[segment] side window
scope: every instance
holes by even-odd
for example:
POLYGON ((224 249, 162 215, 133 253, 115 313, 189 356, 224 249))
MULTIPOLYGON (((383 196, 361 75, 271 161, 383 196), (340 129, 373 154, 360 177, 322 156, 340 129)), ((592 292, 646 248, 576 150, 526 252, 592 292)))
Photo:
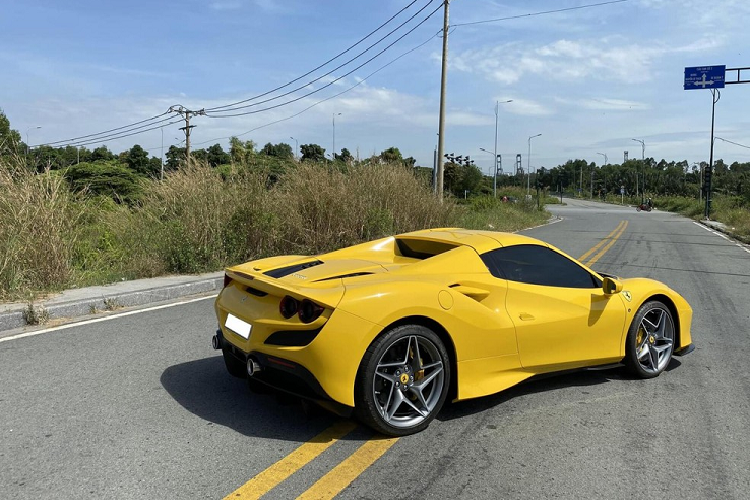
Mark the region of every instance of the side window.
POLYGON ((598 280, 587 271, 576 263, 546 247, 535 245, 518 245, 498 249, 482 255, 483 260, 492 274, 499 278, 537 285, 570 288, 597 288, 601 286, 597 282, 598 280))

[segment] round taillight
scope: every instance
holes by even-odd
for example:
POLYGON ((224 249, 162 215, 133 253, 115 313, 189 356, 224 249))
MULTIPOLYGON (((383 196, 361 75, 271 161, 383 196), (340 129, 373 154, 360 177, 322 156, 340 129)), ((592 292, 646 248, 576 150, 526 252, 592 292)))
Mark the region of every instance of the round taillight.
POLYGON ((299 308, 299 304, 297 300, 290 296, 285 296, 281 301, 279 306, 279 310, 281 314, 285 319, 289 319, 297 313, 299 308))
POLYGON ((299 310, 298 312, 300 321, 304 323, 310 323, 316 320, 320 316, 324 309, 324 308, 307 299, 304 299, 299 306, 299 310))

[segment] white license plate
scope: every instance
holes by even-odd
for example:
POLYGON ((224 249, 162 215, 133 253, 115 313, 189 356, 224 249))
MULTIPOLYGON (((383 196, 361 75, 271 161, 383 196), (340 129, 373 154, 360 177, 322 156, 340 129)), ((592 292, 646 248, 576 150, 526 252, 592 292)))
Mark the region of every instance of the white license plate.
POLYGON ((248 339, 252 328, 252 325, 238 318, 230 313, 227 317, 225 323, 225 327, 246 339, 248 339))

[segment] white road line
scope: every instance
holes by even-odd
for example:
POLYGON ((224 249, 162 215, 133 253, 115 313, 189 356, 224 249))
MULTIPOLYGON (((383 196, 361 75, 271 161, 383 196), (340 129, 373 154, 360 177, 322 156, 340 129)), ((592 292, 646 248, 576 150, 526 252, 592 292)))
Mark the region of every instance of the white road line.
POLYGON ((59 326, 40 330, 27 332, 11 336, 0 338, 0 343, 17 339, 39 335, 46 333, 102 322, 116 319, 136 314, 162 309, 178 306, 204 300, 215 298, 218 294, 167 304, 129 311, 115 314, 108 316, 59 326))
POLYGON ((714 230, 709 227, 694 221, 693 223, 702 228, 732 243, 736 246, 740 248, 745 252, 750 254, 750 250, 747 246, 735 241, 723 234, 719 232, 714 230))

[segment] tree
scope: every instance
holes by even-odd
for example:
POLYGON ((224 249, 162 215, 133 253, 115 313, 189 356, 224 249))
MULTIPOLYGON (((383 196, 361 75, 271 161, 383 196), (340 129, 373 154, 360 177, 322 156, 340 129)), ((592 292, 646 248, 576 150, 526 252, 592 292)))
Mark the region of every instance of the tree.
POLYGON ((319 145, 315 144, 302 144, 300 148, 302 155, 302 160, 313 161, 322 162, 320 161, 325 161, 325 149, 319 145))
POLYGON ((243 163, 250 157, 256 154, 254 141, 250 140, 244 142, 236 137, 230 137, 230 153, 231 161, 237 163, 243 163))
POLYGON ((347 148, 342 148, 341 150, 341 154, 336 154, 335 157, 336 160, 341 161, 348 164, 350 162, 354 159, 350 152, 347 148))
POLYGON ((183 164, 185 160, 186 150, 184 147, 178 147, 172 144, 166 154, 167 162, 166 160, 165 169, 172 171, 177 170, 181 164, 183 164))
POLYGON ((381 161, 385 163, 399 163, 403 161, 403 158, 398 148, 396 147, 390 147, 385 150, 381 152, 380 157, 381 161))
POLYGON ((288 158, 290 159, 294 157, 293 149, 290 145, 285 143, 281 143, 274 145, 269 142, 262 149, 260 153, 268 156, 272 156, 280 158, 288 158))
POLYGON ((218 143, 209 147, 207 151, 207 161, 212 167, 216 167, 220 165, 228 164, 231 162, 231 158, 229 154, 224 151, 221 145, 218 143))
POLYGON ((65 177, 70 183, 72 191, 83 191, 90 195, 99 196, 109 196, 117 202, 134 203, 139 198, 141 191, 137 175, 129 168, 113 160, 90 163, 82 163, 69 167, 65 172, 65 177))
POLYGON ((147 176, 153 176, 158 175, 159 172, 152 171, 148 153, 140 145, 136 144, 126 153, 124 159, 129 168, 140 175, 147 176))
POLYGON ((22 142, 21 135, 18 131, 11 129, 9 120, 2 110, 0 108, 0 156, 3 156, 11 154, 19 154, 25 152, 25 146, 22 142))
POLYGON ((94 162, 102 160, 108 161, 114 159, 114 154, 105 146, 101 146, 96 148, 91 152, 90 159, 91 162, 94 162))

